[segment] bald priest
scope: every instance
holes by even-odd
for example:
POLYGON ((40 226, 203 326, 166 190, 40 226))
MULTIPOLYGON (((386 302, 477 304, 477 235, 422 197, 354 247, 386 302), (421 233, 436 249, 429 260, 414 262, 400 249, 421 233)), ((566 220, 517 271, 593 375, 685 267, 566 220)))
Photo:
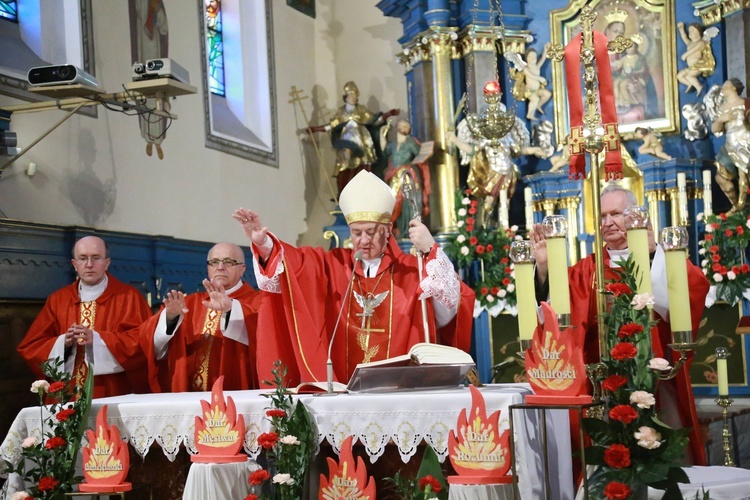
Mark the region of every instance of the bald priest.
POLYGON ((375 175, 363 170, 353 178, 341 192, 340 206, 350 229, 352 248, 337 248, 327 251, 321 248, 295 247, 281 241, 264 227, 257 213, 240 207, 233 215, 252 242, 253 262, 259 288, 267 292, 258 317, 258 345, 264 345, 264 356, 258 356, 258 373, 261 380, 270 380, 270 371, 275 360, 280 359, 289 367, 288 383, 325 382, 329 344, 333 338, 331 357, 335 378, 346 383, 358 363, 381 360, 407 353, 411 346, 425 339, 420 299, 425 298, 430 341, 453 346, 469 351, 475 293, 459 279, 451 262, 434 239, 426 226, 416 219, 410 222, 409 237, 412 243, 423 255, 423 276, 419 275, 417 256, 403 253, 392 234, 391 216, 395 202, 391 189, 375 175), (334 337, 332 337, 341 311, 341 319, 334 337))

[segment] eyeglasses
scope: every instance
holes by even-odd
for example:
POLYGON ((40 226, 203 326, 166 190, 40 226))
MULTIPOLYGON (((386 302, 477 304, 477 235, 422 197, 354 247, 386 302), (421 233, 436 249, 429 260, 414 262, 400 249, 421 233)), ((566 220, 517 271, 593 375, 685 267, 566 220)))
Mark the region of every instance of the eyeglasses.
POLYGON ((213 267, 217 267, 221 264, 228 268, 233 267, 239 265, 244 265, 244 262, 239 262, 233 259, 229 258, 223 259, 215 259, 207 260, 207 265, 213 267))
POLYGON ((89 261, 93 265, 97 265, 106 260, 106 257, 96 255, 94 256, 81 256, 74 258, 78 263, 82 265, 86 265, 89 261))

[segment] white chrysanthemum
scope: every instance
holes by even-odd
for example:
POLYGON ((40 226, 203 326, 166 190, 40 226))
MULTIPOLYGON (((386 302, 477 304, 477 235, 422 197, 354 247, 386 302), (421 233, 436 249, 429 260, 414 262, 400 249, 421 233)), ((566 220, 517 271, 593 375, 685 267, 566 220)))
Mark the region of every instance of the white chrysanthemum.
POLYGON ((698 252, 700 256, 701 255, 704 255, 706 252, 705 248, 701 247, 698 252))
POLYGON ((463 206, 464 205, 469 205, 470 203, 470 199, 468 197, 464 197, 461 202, 463 206))
POLYGON ((465 246, 462 246, 460 250, 461 254, 465 256, 468 255, 469 251, 469 248, 465 246))
POLYGON ((507 286, 507 290, 510 294, 511 293, 515 290, 515 285, 512 283, 507 286))
POLYGON ((486 298, 487 302, 491 303, 494 302, 495 299, 494 296, 490 295, 487 295, 486 298))
POLYGON ((498 292, 498 296, 502 298, 504 298, 507 294, 506 290, 502 289, 501 288, 498 292))
POLYGON ((279 440, 282 444, 291 445, 298 445, 301 443, 300 442, 296 436, 292 435, 286 435, 279 439, 279 440))
POLYGON ((723 276, 719 273, 714 273, 713 276, 713 280, 718 283, 723 281, 723 276))
POLYGON ((459 220, 457 223, 457 227, 459 227, 459 228, 464 226, 465 222, 463 220, 459 220))
POLYGON ((661 444, 661 434, 651 427, 643 426, 638 429, 640 430, 634 433, 634 437, 637 441, 637 444, 642 447, 648 449, 657 449, 661 444))
POLYGON ((645 391, 633 391, 630 396, 630 402, 637 405, 640 408, 645 409, 649 408, 655 404, 655 400, 654 395, 645 391))
POLYGON ((295 482, 291 475, 287 473, 280 473, 275 475, 274 474, 273 479, 272 478, 273 483, 282 484, 293 485, 295 482))
POLYGON ((736 279, 736 274, 732 271, 731 270, 727 272, 727 277, 729 280, 733 280, 736 279))
POLYGON ((467 210, 464 208, 460 208, 457 213, 461 217, 465 217, 467 214, 467 210))
POLYGON ((458 236, 456 241, 459 243, 463 243, 467 240, 466 239, 465 235, 462 234, 458 235, 458 236))
POLYGON ((663 371, 669 369, 670 369, 670 364, 666 359, 658 357, 650 359, 648 367, 652 369, 657 370, 663 371))
POLYGON ((713 224, 707 224, 705 228, 705 232, 707 233, 711 233, 714 231, 713 226, 713 224))
POLYGON ((33 382, 31 386, 30 391, 34 393, 44 392, 48 392, 50 385, 46 380, 37 380, 33 382))

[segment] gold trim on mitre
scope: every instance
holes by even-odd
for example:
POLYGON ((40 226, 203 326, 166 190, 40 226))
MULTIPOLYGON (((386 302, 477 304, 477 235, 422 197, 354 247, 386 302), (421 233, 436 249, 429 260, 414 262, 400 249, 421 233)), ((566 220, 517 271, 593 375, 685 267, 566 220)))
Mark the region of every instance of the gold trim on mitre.
POLYGON ((339 202, 341 210, 345 217, 347 224, 355 222, 373 222, 386 224, 391 222, 391 216, 396 200, 389 186, 374 174, 363 170, 351 179, 340 193, 339 202))

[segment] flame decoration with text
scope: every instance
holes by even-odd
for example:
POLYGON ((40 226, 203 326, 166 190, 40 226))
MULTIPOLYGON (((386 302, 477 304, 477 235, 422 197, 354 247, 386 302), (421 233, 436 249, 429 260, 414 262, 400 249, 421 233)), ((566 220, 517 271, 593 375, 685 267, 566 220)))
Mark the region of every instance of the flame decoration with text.
POLYGON ((526 352, 525 361, 526 377, 536 394, 570 396, 585 394, 587 381, 582 349, 582 338, 573 327, 569 327, 561 332, 555 311, 545 302, 541 302, 543 313, 544 322, 536 328, 531 346, 526 352))
POLYGON ((486 413, 486 403, 480 391, 475 386, 470 386, 472 403, 468 415, 467 410, 463 410, 458 417, 456 430, 451 430, 449 436, 448 447, 451 463, 459 476, 505 476, 510 468, 509 449, 509 441, 510 433, 508 428, 501 432, 499 424, 500 410, 493 413, 488 417, 486 413))
POLYGON ((115 485, 120 484, 125 480, 129 469, 129 453, 127 441, 123 441, 118 428, 113 425, 109 427, 107 419, 107 405, 100 409, 96 419, 96 433, 92 430, 86 430, 88 445, 82 448, 84 476, 87 483, 115 485))
POLYGON ((237 415, 234 400, 230 397, 225 400, 222 388, 223 376, 217 379, 212 388, 210 405, 206 400, 200 400, 203 418, 196 416, 195 421, 196 434, 195 445, 201 455, 234 455, 238 454, 243 444, 245 433, 244 415, 237 415))
POLYGON ((376 496, 375 482, 368 476, 364 461, 361 456, 355 461, 352 451, 353 436, 348 436, 342 444, 338 463, 332 458, 327 458, 329 474, 328 478, 324 474, 320 474, 320 482, 319 499, 326 500, 374 500, 376 496))

